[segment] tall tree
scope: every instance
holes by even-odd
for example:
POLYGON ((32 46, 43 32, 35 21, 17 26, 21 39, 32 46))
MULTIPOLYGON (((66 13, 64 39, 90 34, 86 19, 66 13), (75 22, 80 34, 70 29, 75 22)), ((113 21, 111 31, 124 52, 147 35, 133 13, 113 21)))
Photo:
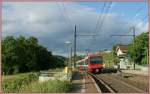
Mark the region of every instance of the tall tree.
POLYGON ((15 64, 16 65, 18 57, 15 52, 16 50, 16 40, 11 36, 9 36, 5 38, 6 39, 2 41, 2 62, 5 62, 3 63, 2 64, 2 70, 4 70, 6 74, 12 74, 14 69, 15 64))
POLYGON ((148 32, 144 33, 143 33, 137 36, 136 35, 135 42, 135 46, 133 46, 133 41, 128 47, 128 52, 133 60, 134 58, 135 60, 135 62, 139 64, 142 64, 142 60, 147 56, 148 40, 148 32))
POLYGON ((13 74, 21 72, 25 72, 36 71, 43 70, 51 68, 61 67, 64 66, 64 59, 57 57, 59 56, 53 56, 51 52, 52 51, 49 51, 44 47, 43 46, 38 44, 38 40, 36 38, 32 37, 26 38, 22 36, 16 37, 18 38, 14 38, 11 36, 7 36, 2 42, 2 71, 6 73, 4 74, 13 74))

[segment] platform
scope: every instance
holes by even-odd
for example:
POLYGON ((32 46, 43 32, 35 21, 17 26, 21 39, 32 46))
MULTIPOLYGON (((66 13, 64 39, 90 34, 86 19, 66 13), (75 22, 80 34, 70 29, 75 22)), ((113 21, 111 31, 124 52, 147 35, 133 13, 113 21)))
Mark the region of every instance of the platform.
POLYGON ((75 71, 73 77, 72 76, 72 81, 73 87, 71 93, 99 93, 100 91, 94 80, 91 78, 93 77, 91 77, 84 72, 82 71, 75 71))

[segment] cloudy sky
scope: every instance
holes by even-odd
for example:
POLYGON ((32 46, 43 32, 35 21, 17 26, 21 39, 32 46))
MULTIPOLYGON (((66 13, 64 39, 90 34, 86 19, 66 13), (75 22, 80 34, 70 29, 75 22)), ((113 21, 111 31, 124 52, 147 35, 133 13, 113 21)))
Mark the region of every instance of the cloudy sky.
POLYGON ((116 43, 121 43, 126 44, 131 43, 132 37, 111 37, 111 35, 118 34, 132 34, 131 26, 135 26, 136 34, 137 35, 143 32, 146 32, 148 28, 148 7, 147 3, 137 2, 138 3, 130 2, 98 2, 61 2, 37 3, 20 3, 3 3, 3 12, 2 16, 3 20, 2 29, 3 29, 2 36, 3 38, 7 36, 12 35, 16 37, 21 35, 26 37, 33 36, 38 38, 39 43, 46 47, 49 50, 53 52, 53 54, 66 55, 67 51, 65 41, 69 41, 73 42, 73 38, 74 28, 75 24, 77 27, 77 34, 95 34, 99 36, 94 37, 90 36, 86 37, 80 37, 82 36, 77 37, 77 51, 79 52, 84 51, 88 49, 91 52, 95 52, 99 50, 112 49, 112 45, 116 43))

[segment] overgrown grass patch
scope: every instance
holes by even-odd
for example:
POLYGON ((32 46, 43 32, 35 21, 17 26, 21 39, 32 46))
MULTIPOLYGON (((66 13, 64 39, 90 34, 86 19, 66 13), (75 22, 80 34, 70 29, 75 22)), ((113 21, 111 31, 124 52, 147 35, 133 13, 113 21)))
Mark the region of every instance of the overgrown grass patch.
POLYGON ((30 84, 30 83, 38 80, 38 75, 35 73, 29 73, 27 74, 23 74, 10 78, 12 79, 8 79, 5 77, 2 81, 2 88, 3 92, 7 93, 12 92, 19 92, 21 88, 25 86, 30 84))
POLYGON ((37 83, 33 83, 23 88, 22 89, 20 92, 39 92, 44 93, 48 92, 53 93, 62 93, 69 92, 71 90, 72 86, 72 84, 70 82, 66 81, 52 80, 54 81, 49 81, 40 83, 36 82, 37 83))

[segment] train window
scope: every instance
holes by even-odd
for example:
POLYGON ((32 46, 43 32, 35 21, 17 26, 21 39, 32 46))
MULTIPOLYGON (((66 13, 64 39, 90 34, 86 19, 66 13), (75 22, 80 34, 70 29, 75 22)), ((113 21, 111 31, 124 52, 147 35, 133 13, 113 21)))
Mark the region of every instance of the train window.
POLYGON ((99 64, 103 63, 101 58, 91 58, 91 62, 89 63, 94 64, 99 64))

